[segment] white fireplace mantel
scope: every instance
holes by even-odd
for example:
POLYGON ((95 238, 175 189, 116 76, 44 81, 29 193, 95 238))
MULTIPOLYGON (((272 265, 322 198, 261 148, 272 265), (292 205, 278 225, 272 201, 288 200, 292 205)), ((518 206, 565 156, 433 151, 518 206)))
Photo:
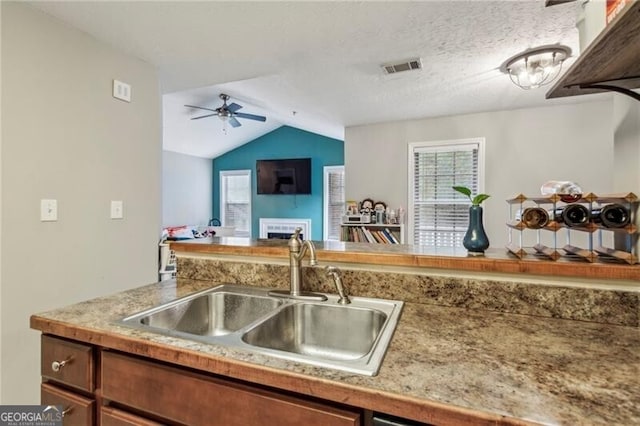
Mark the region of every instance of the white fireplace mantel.
POLYGON ((269 233, 283 233, 292 234, 298 226, 302 229, 301 235, 304 240, 312 240, 311 225, 311 219, 287 218, 259 218, 259 238, 268 238, 269 233))

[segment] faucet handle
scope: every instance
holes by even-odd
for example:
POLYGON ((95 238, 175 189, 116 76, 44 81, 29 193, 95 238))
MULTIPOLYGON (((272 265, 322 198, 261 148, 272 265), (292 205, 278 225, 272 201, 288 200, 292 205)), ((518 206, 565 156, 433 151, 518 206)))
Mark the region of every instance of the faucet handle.
POLYGON ((295 228, 294 232, 291 234, 288 243, 289 248, 291 252, 295 252, 299 251, 301 246, 302 242, 300 238, 300 232, 303 230, 300 228, 295 228))
POLYGON ((300 240, 300 235, 302 231, 302 228, 300 227, 296 227, 290 237, 290 239, 295 240, 300 240))

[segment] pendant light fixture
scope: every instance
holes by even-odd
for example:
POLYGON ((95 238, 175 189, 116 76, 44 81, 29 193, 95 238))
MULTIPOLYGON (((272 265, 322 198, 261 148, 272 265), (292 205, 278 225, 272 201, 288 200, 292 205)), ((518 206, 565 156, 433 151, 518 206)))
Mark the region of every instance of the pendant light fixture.
POLYGON ((508 74, 512 82, 521 88, 527 90, 537 88, 551 83, 560 73, 563 63, 571 54, 571 49, 563 45, 548 45, 539 47, 528 49, 509 58, 501 65, 500 70, 504 73, 508 74))

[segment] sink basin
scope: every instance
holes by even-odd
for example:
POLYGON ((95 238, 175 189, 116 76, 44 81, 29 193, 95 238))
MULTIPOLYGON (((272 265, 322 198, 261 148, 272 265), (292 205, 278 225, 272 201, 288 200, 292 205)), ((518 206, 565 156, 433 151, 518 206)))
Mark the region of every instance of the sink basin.
POLYGON ((176 301, 135 315, 124 319, 124 323, 131 323, 171 332, 182 333, 203 336, 217 336, 229 334, 240 329, 272 312, 284 302, 281 300, 245 292, 220 290, 216 291, 212 289, 176 301))
POLYGON ((225 284, 184 297, 129 316, 119 321, 118 324, 150 332, 236 348, 263 355, 366 375, 376 375, 379 369, 400 316, 403 302, 369 298, 351 297, 352 304, 344 305, 338 304, 338 296, 327 294, 327 301, 313 302, 270 296, 269 289, 225 284))
POLYGON ((277 313, 254 327, 243 335, 242 340, 251 345, 331 360, 353 360, 361 358, 370 352, 387 319, 387 315, 375 309, 353 308, 307 303, 286 306, 277 313))

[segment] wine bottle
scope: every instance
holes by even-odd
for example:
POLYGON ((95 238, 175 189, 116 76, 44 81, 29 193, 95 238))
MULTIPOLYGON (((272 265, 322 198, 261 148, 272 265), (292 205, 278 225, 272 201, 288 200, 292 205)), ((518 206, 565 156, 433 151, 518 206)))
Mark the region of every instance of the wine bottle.
POLYGON ((519 219, 524 226, 531 229, 538 229, 542 228, 548 224, 549 220, 549 216, 548 212, 544 209, 539 207, 528 207, 530 208, 525 208, 519 216, 519 219))
POLYGON ((595 223, 598 223, 607 228, 619 228, 624 227, 630 222, 630 213, 627 208, 620 204, 609 204, 607 205, 593 209, 591 213, 592 218, 595 223))
POLYGON ((586 226, 590 220, 590 212, 588 208, 580 204, 567 204, 565 207, 556 208, 553 212, 553 217, 555 221, 563 223, 568 227, 575 227, 586 226))

